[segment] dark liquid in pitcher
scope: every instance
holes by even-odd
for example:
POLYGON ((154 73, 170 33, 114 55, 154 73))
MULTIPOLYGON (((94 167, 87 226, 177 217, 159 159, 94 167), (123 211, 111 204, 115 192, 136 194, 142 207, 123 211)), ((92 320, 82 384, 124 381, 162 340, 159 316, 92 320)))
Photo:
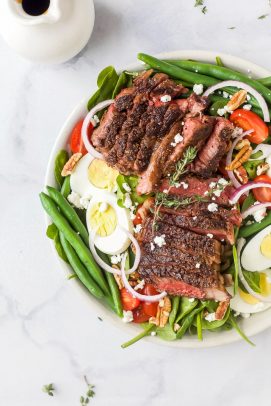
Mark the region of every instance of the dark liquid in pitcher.
POLYGON ((28 14, 32 16, 38 16, 46 12, 48 9, 50 5, 50 0, 22 0, 22 6, 24 11, 28 14))

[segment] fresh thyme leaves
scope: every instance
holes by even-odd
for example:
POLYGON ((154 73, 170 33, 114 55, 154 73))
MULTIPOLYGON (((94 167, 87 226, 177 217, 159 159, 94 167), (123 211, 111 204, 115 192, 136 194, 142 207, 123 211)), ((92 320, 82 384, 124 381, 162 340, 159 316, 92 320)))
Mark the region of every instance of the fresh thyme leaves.
POLYGON ((197 149, 194 147, 189 146, 185 152, 183 158, 177 162, 175 172, 171 175, 170 180, 170 186, 172 187, 176 186, 176 187, 180 186, 178 182, 179 178, 184 174, 187 172, 187 167, 195 158, 197 154, 197 149))
POLYGON ((50 396, 54 396, 54 393, 53 392, 55 389, 52 383, 51 383, 47 385, 45 385, 42 387, 42 391, 46 393, 50 396))
POLYGON ((94 397, 95 395, 94 389, 95 387, 94 385, 90 384, 89 383, 86 376, 84 376, 84 379, 86 383, 88 389, 87 390, 85 397, 83 396, 80 397, 80 402, 81 406, 85 406, 88 405, 90 399, 94 397))
POLYGON ((206 14, 207 12, 207 8, 204 4, 204 0, 195 0, 194 8, 195 7, 202 7, 201 10, 203 14, 206 14))
POLYGON ((261 20, 262 19, 264 19, 270 15, 268 14, 264 14, 260 16, 257 18, 261 20))
POLYGON ((98 317, 98 318, 102 323, 103 319, 99 316, 98 317))
POLYGON ((162 193, 157 193, 156 198, 156 204, 164 206, 170 208, 178 208, 181 206, 188 205, 192 203, 193 201, 191 197, 183 199, 178 199, 169 197, 168 194, 164 193, 160 192, 162 193))
POLYGON ((232 26, 227 28, 230 30, 233 30, 237 28, 234 26, 232 26))

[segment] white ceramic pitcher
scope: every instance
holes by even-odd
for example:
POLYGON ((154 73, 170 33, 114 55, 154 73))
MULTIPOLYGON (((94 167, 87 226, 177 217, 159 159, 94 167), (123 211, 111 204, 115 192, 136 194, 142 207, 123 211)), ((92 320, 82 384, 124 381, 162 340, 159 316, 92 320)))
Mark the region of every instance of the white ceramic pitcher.
POLYGON ((93 0, 50 0, 48 9, 42 15, 31 15, 25 11, 24 0, 0 0, 0 31, 3 37, 6 41, 17 53, 30 60, 39 62, 58 63, 66 61, 74 56, 81 51, 88 41, 92 32, 94 23, 95 16, 93 0))

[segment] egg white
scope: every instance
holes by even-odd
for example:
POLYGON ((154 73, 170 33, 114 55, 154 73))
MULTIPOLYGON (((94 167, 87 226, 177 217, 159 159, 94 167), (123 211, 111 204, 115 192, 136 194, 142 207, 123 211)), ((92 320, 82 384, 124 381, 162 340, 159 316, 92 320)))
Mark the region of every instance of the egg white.
POLYGON ((130 244, 130 240, 125 233, 121 228, 122 227, 127 230, 131 233, 133 233, 133 224, 131 218, 131 214, 128 209, 119 207, 117 203, 117 196, 113 193, 105 191, 99 191, 90 201, 87 211, 86 216, 87 222, 87 226, 90 236, 93 231, 90 222, 90 215, 91 209, 95 204, 100 203, 106 203, 110 205, 115 211, 117 218, 117 225, 113 233, 108 236, 103 237, 96 234, 95 241, 95 245, 98 249, 107 254, 111 255, 115 255, 119 254, 123 252, 128 248, 130 244))
POLYGON ((258 271, 262 271, 266 269, 271 267, 271 259, 267 258, 261 253, 260 246, 265 236, 271 233, 271 225, 270 225, 254 236, 246 245, 242 253, 241 257, 241 261, 242 267, 246 270, 253 272, 258 271))

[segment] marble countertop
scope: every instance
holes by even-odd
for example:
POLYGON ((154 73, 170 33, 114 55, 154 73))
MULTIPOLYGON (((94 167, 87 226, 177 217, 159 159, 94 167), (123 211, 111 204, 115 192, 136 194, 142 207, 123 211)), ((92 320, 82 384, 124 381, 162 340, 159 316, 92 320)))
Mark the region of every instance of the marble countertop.
POLYGON ((206 15, 193 6, 194 0, 149 1, 141 0, 95 0, 96 20, 93 34, 87 46, 77 57, 62 65, 50 66, 29 63, 13 53, 0 38, 0 90, 0 181, 1 199, 0 256, 1 260, 0 297, 0 404, 4 406, 75 406, 80 404, 79 398, 85 391, 84 374, 96 387, 96 397, 89 403, 98 406, 160 406, 168 404, 203 405, 240 406, 265 405, 270 396, 269 389, 270 383, 269 372, 271 329, 255 337, 256 348, 251 347, 242 342, 218 348, 202 350, 179 350, 147 344, 143 341, 124 351, 119 346, 126 338, 119 330, 98 319, 97 314, 91 313, 85 301, 65 278, 46 238, 42 210, 37 196, 42 187, 49 154, 58 131, 66 117, 79 100, 89 94, 89 89, 93 88, 97 74, 105 65, 114 64, 118 67, 133 62, 138 51, 153 53, 181 49, 202 49, 228 53, 248 59, 271 70, 270 28, 271 9, 267 0, 250 1, 244 0, 206 0, 208 11, 206 15), (51 398, 40 390, 43 385, 51 382, 56 386, 55 396, 51 398), (256 18, 267 12, 270 16, 262 20, 256 18))

